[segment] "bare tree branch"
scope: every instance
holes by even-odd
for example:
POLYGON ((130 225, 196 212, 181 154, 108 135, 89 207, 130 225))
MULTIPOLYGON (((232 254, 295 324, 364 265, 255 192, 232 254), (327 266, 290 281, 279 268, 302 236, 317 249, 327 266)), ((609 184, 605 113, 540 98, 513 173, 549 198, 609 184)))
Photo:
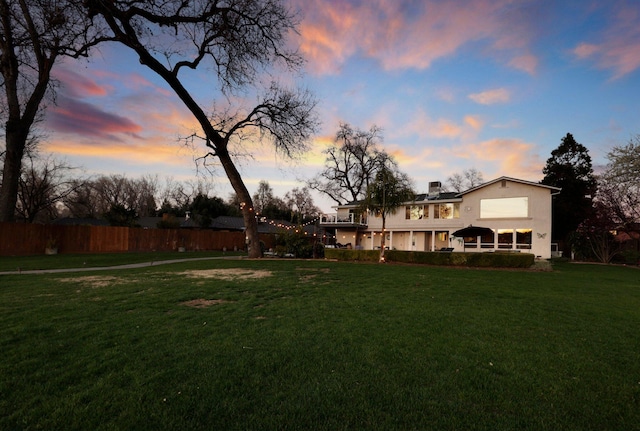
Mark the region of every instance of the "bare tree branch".
POLYGON ((301 57, 295 52, 287 49, 286 38, 289 33, 296 30, 297 20, 281 0, 229 0, 224 3, 206 0, 119 0, 84 0, 92 16, 101 16, 113 33, 112 37, 138 54, 141 63, 159 75, 168 84, 197 120, 204 134, 206 152, 201 161, 213 156, 219 160, 242 206, 250 257, 262 255, 258 243, 257 223, 251 197, 237 168, 229 143, 243 138, 243 129, 255 128, 260 138, 268 140, 279 151, 289 156, 306 148, 306 143, 317 126, 313 110, 315 102, 308 92, 290 92, 272 84, 259 104, 248 111, 247 117, 212 121, 182 80, 180 73, 183 68, 212 67, 217 89, 224 94, 235 92, 260 81, 257 77, 278 65, 283 65, 287 71, 297 71, 302 63, 301 57))
POLYGON ((374 125, 367 131, 358 130, 346 123, 342 123, 336 134, 334 145, 325 150, 325 169, 313 178, 307 181, 308 187, 324 194, 339 204, 354 202, 363 198, 367 188, 373 180, 378 170, 387 162, 395 164, 388 154, 378 147, 382 140, 381 129, 374 125))
POLYGON ((5 122, 5 150, 0 191, 0 221, 10 221, 14 219, 22 161, 29 139, 33 134, 33 129, 46 105, 48 92, 51 101, 55 92, 55 82, 51 78, 51 70, 60 57, 87 57, 90 48, 107 39, 101 32, 101 28, 85 15, 80 1, 68 0, 0 0, 0 24, 2 28, 0 40, 0 71, 2 78, 0 85, 4 91, 0 104, 1 121, 5 122))

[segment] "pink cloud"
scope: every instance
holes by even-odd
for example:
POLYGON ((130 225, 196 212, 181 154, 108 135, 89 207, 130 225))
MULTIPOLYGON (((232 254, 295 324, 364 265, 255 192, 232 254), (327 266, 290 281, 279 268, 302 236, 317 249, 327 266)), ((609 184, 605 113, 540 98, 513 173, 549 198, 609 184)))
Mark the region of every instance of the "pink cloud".
POLYGON ((470 99, 479 104, 486 105, 491 105, 499 103, 507 103, 510 99, 510 94, 508 90, 503 88, 499 88, 478 93, 470 94, 469 97, 470 99))
POLYGON ((601 50, 599 46, 592 44, 585 43, 581 43, 575 48, 574 48, 573 52, 575 56, 581 59, 585 59, 591 56, 597 54, 601 50))
POLYGON ((77 142, 71 142, 64 140, 55 140, 45 145, 45 149, 53 153, 71 157, 79 157, 83 159, 90 159, 92 158, 103 161, 107 159, 118 161, 119 163, 141 165, 161 164, 172 166, 189 166, 193 160, 193 154, 182 148, 171 145, 163 145, 153 144, 153 151, 150 150, 151 145, 143 143, 139 145, 131 144, 130 142, 110 143, 106 145, 92 145, 87 143, 77 142))
POLYGON ((414 116, 403 128, 405 131, 405 137, 408 134, 416 134, 420 140, 428 140, 432 138, 441 139, 449 139, 453 140, 460 139, 474 139, 484 126, 484 123, 479 116, 471 115, 465 115, 460 122, 446 118, 442 118, 434 119, 424 112, 417 112, 414 116))
POLYGON ((293 0, 303 12, 304 17, 300 30, 302 51, 312 63, 311 71, 317 73, 335 73, 350 56, 360 53, 376 59, 388 70, 407 68, 425 69, 438 59, 452 55, 470 42, 485 41, 488 47, 486 53, 507 59, 506 65, 534 74, 538 61, 528 50, 532 34, 530 20, 526 12, 526 5, 519 10, 510 0, 471 0, 463 3, 430 0, 423 2, 400 2, 392 0, 374 0, 366 2, 358 2, 321 0, 314 2, 303 0, 293 0))
POLYGON ((111 88, 98 84, 95 80, 91 79, 85 74, 81 74, 64 67, 60 67, 58 68, 54 68, 52 74, 63 84, 63 92, 67 95, 73 97, 106 96, 111 88))
POLYGON ((640 68, 640 27, 638 23, 640 16, 640 9, 637 4, 621 3, 621 6, 616 9, 616 13, 611 19, 607 30, 600 35, 600 41, 596 43, 590 42, 583 42, 577 45, 572 51, 576 58, 583 60, 593 60, 598 68, 612 70, 614 79, 624 76, 640 68))
POLYGON ((106 112, 90 104, 69 98, 60 98, 57 105, 51 108, 47 117, 48 125, 56 132, 68 133, 112 139, 117 139, 114 134, 127 134, 135 137, 142 129, 140 125, 122 116, 106 112))
POLYGON ((464 119, 465 124, 466 124, 475 130, 480 130, 484 127, 484 123, 480 117, 471 115, 467 115, 464 119))
POLYGON ((531 75, 534 75, 537 69, 539 61, 537 57, 531 54, 525 54, 518 56, 514 57, 509 63, 509 65, 516 69, 524 71, 531 75))
POLYGON ((305 11, 306 19, 300 24, 301 50, 304 55, 314 63, 310 71, 314 73, 328 74, 336 71, 344 60, 355 52, 357 44, 354 38, 354 29, 358 27, 355 18, 356 14, 353 7, 346 1, 336 1, 330 6, 311 8, 308 2, 301 0, 299 7, 305 11))
POLYGON ((505 139, 493 139, 477 143, 464 145, 454 149, 454 153, 457 157, 473 159, 489 162, 496 165, 496 173, 499 175, 508 175, 536 181, 542 178, 542 168, 545 164, 536 153, 536 145, 514 138, 507 138, 505 139))
POLYGON ((143 76, 137 73, 132 73, 127 75, 125 79, 118 77, 119 80, 126 86, 135 90, 139 90, 142 88, 150 88, 154 93, 158 93, 165 97, 175 97, 175 93, 170 90, 165 88, 159 87, 153 83, 143 76))

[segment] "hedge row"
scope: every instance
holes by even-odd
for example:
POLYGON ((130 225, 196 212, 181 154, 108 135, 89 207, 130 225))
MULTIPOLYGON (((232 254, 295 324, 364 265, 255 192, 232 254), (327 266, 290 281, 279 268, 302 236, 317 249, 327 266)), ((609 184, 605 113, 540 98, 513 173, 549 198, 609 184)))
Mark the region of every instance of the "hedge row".
MULTIPOLYGON (((535 255, 526 253, 503 253, 499 252, 489 253, 436 252, 425 252, 390 250, 385 253, 385 259, 389 262, 397 262, 419 264, 476 267, 524 268, 529 268, 534 265, 535 255)), ((380 254, 379 250, 367 250, 337 249, 325 248, 325 258, 349 261, 358 261, 377 262, 380 254)))

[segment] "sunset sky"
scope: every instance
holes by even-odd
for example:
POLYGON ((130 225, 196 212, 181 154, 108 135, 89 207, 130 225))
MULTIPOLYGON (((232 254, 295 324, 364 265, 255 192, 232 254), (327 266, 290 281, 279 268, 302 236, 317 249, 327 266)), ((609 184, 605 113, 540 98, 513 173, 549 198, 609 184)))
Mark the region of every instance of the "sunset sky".
MULTIPOLYGON (((539 182, 546 160, 568 132, 589 149, 595 168, 604 164, 610 147, 627 143, 633 135, 640 134, 640 0, 475 0, 459 1, 431 0, 413 1, 383 0, 291 0, 292 7, 301 12, 300 34, 291 40, 307 58, 305 72, 295 83, 313 91, 318 99, 321 128, 308 155, 294 164, 278 157, 272 151, 247 148, 255 157, 243 159, 239 166, 251 194, 256 191, 259 180, 266 180, 280 197, 323 168, 322 150, 330 143, 341 121, 365 130, 375 124, 383 129, 384 149, 395 156, 401 169, 413 178, 418 192, 426 192, 429 181, 445 181, 451 174, 475 167, 489 180, 504 175, 539 182)), ((102 47, 90 63, 66 63, 54 71, 62 84, 56 105, 47 110, 47 141, 44 148, 93 174, 123 174, 135 178, 146 173, 183 180, 196 176, 194 158, 203 154, 203 147, 185 148, 178 139, 194 132, 196 122, 164 83, 140 65, 136 57, 116 45, 102 47)), ((190 88, 197 89, 203 107, 213 107, 216 83, 203 72, 189 77, 190 88)), ((213 193, 226 199, 232 191, 221 170, 213 193)), ((315 195, 317 206, 330 213, 331 202, 315 195)))

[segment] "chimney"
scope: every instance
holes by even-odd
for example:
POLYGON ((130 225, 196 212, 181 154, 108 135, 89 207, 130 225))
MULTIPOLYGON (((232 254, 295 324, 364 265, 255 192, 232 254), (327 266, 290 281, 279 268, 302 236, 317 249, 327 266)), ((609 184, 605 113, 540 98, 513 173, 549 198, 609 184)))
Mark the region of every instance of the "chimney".
POLYGON ((428 196, 431 198, 436 197, 440 194, 441 190, 441 182, 437 181, 435 181, 429 183, 429 189, 428 196))

